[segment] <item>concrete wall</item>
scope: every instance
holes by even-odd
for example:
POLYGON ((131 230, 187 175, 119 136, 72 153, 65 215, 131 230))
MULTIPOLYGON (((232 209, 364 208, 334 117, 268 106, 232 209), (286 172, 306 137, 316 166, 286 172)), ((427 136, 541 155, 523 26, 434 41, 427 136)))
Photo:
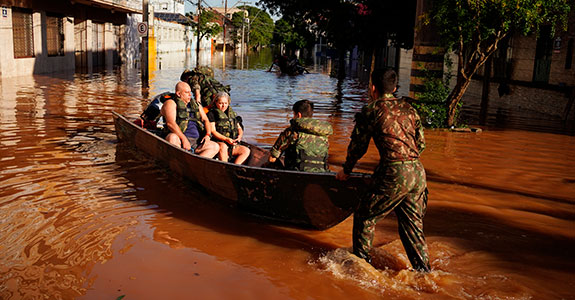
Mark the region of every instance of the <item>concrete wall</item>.
POLYGON ((122 52, 122 58, 125 63, 128 67, 136 68, 139 67, 140 55, 140 49, 141 39, 138 34, 137 29, 137 24, 142 21, 142 14, 131 14, 128 15, 126 24, 123 30, 125 43, 124 44, 124 48, 122 52))
MULTIPOLYGON (((489 111, 495 111, 501 109, 519 112, 535 112, 543 118, 550 117, 560 119, 564 117, 565 109, 569 99, 565 92, 535 88, 525 86, 511 85, 511 94, 499 96, 498 91, 499 83, 491 83, 489 97, 489 111)), ((479 106, 481 102, 482 92, 482 82, 478 80, 472 80, 472 81, 463 98, 463 102, 464 106, 479 106)), ((575 120, 575 109, 572 108, 567 118, 569 120, 575 120)))
POLYGON ((14 58, 12 18, 12 8, 7 8, 8 12, 8 16, 0 19, 0 50, 0 72, 3 77, 17 76, 41 73, 48 73, 56 71, 70 70, 74 70, 74 26, 73 18, 65 17, 63 21, 64 39, 64 48, 65 54, 62 56, 47 56, 46 31, 46 12, 33 12, 33 19, 34 51, 34 57, 28 58, 14 58))
POLYGON ((113 10, 117 7, 137 4, 137 0, 123 1, 116 1, 107 8, 91 6, 67 0, 19 0, 21 1, 4 4, 7 12, 6 16, 0 16, 0 59, 0 76, 5 77, 62 72, 71 72, 75 70, 83 72, 92 72, 93 34, 93 22, 103 23, 103 37, 104 69, 112 69, 117 61, 115 57, 116 52, 124 63, 130 63, 139 56, 140 40, 136 30, 137 22, 141 20, 141 15, 135 12, 130 13, 113 10), (34 57, 28 58, 14 58, 12 24, 12 5, 19 7, 30 9, 33 13, 34 57), (64 49, 64 56, 47 56, 46 25, 46 12, 55 13, 63 17, 64 49), (86 40, 82 43, 85 53, 85 61, 80 60, 81 65, 76 65, 76 29, 81 29, 81 36, 86 40), (115 26, 120 26, 120 32, 115 32, 115 26), (78 25, 86 25, 83 29, 74 27, 78 25), (127 16, 131 17, 127 20, 132 22, 126 23, 127 16))

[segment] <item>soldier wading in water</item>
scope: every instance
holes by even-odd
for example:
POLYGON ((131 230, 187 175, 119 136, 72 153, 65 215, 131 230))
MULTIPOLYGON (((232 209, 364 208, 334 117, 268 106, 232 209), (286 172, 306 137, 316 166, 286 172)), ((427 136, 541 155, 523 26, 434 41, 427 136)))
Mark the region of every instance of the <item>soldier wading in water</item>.
POLYGON ((372 74, 372 83, 369 88, 370 94, 370 101, 355 118, 356 123, 351 136, 351 141, 348 147, 346 160, 341 171, 335 177, 340 180, 346 180, 358 160, 366 153, 372 137, 380 155, 380 161, 373 174, 373 182, 366 195, 361 198, 359 206, 354 214, 353 233, 353 253, 371 263, 370 250, 372 245, 376 223, 393 210, 397 216, 399 227, 399 234, 405 250, 414 269, 425 272, 430 272, 428 252, 423 230, 423 220, 427 205, 427 190, 425 169, 418 159, 425 146, 422 123, 416 111, 404 98, 398 99, 393 94, 396 90, 398 79, 396 72, 392 70, 375 70, 372 74))

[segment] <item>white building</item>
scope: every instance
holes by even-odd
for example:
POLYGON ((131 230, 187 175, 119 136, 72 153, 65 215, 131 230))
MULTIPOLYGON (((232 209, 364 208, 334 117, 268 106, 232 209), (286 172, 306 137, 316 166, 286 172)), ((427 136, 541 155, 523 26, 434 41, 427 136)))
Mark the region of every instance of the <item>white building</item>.
MULTIPOLYGON (((153 34, 156 44, 157 55, 176 52, 195 52, 197 42, 196 33, 190 23, 194 21, 185 16, 184 0, 151 0, 150 3, 154 10, 153 34)), ((200 49, 210 49, 211 45, 211 40, 206 38, 200 41, 200 49)))

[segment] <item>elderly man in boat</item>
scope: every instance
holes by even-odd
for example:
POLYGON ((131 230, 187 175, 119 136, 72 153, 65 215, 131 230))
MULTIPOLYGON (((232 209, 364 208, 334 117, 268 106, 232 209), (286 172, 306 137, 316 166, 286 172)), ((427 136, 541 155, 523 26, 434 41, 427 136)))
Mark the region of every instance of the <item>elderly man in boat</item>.
POLYGON ((211 140, 211 125, 207 117, 201 104, 197 101, 192 101, 192 96, 191 89, 188 83, 181 81, 177 83, 175 90, 175 96, 165 101, 161 109, 161 113, 165 120, 164 132, 166 140, 171 143, 193 152, 201 156, 212 158, 219 152, 219 145, 211 140))

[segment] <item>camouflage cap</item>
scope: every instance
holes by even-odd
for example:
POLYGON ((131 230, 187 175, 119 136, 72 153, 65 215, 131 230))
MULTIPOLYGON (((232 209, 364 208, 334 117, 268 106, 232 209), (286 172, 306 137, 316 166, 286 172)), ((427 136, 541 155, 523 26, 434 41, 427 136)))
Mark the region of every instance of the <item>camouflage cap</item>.
POLYGON ((190 77, 194 75, 195 75, 195 71, 189 70, 190 69, 185 69, 181 75, 180 77, 180 81, 182 81, 187 82, 190 77))

